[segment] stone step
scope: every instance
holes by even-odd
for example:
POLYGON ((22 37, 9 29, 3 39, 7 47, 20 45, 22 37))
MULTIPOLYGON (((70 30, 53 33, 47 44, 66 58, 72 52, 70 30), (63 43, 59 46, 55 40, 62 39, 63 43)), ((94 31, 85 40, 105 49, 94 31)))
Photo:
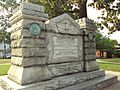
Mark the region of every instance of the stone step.
MULTIPOLYGON (((97 77, 97 78, 95 77, 88 80, 86 80, 82 82, 79 82, 78 84, 78 78, 76 82, 75 80, 76 83, 72 83, 74 82, 75 79, 70 79, 72 78, 70 77, 65 78, 57 77, 52 80, 47 81, 42 83, 42 82, 31 84, 23 86, 20 85, 8 79, 7 76, 1 77, 5 80, 0 82, 2 83, 1 84, 5 86, 2 86, 6 89, 4 90, 10 90, 8 89, 13 90, 99 90, 103 88, 104 87, 110 86, 112 84, 116 82, 117 82, 117 76, 111 75, 107 75, 105 76, 97 77), (61 82, 64 81, 64 83, 61 82), (64 87, 64 88, 61 87, 65 86, 64 87), (74 80, 72 81, 70 80, 74 80), (66 83, 67 82, 69 83, 66 83)), ((74 75, 76 76, 72 75, 73 77, 77 76, 77 74, 74 75)), ((95 73, 96 72, 93 72, 94 74, 91 75, 94 76, 95 73)), ((2 90, 1 87, 0 90, 2 90)), ((87 73, 86 75, 88 75, 87 73)))
POLYGON ((58 90, 100 90, 105 87, 107 87, 117 82, 117 76, 106 74, 108 75, 106 75, 102 77, 97 78, 84 82, 80 83, 76 85, 74 85, 61 89, 58 90))
POLYGON ((5 76, 1 77, 0 81, 0 85, 4 88, 7 88, 4 90, 9 90, 7 89, 14 90, 58 90, 58 89, 73 85, 75 85, 79 83, 83 83, 82 82, 91 80, 95 78, 104 76, 105 75, 104 70, 98 70, 96 71, 89 72, 85 72, 70 74, 64 76, 56 77, 55 77, 49 80, 41 82, 38 82, 26 85, 22 85, 18 84, 15 82, 14 82, 7 77, 9 76, 5 76))

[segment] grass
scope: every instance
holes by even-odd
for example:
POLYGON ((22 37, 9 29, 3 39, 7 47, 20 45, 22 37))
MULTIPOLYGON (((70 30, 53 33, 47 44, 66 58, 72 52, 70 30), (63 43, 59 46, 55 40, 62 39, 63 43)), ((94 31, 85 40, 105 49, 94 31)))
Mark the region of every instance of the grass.
POLYGON ((116 64, 110 64, 101 62, 103 63, 100 63, 99 61, 100 68, 106 70, 113 71, 120 72, 120 65, 116 64))
POLYGON ((113 58, 111 59, 99 59, 99 60, 104 62, 100 62, 98 61, 99 64, 101 69, 112 71, 115 71, 120 72, 120 58, 113 58), (106 63, 105 61, 109 62, 111 63, 106 63), (112 62, 113 62, 113 63, 112 64, 112 62))
POLYGON ((5 75, 6 75, 10 66, 10 61, 12 60, 8 59, 0 59, 0 76, 5 75))
MULTIPOLYGON (((114 71, 120 72, 120 65, 118 64, 113 64, 109 63, 99 62, 100 68, 105 70, 114 71)), ((0 59, 0 77, 2 75, 6 75, 8 70, 10 66, 10 59, 0 59)), ((100 59, 98 60, 104 61, 113 62, 120 63, 120 58, 118 59, 100 59)))
POLYGON ((102 61, 113 62, 120 63, 120 58, 114 58, 112 59, 98 59, 102 61))
POLYGON ((2 75, 6 75, 8 70, 10 66, 10 64, 2 64, 4 65, 0 65, 0 77, 2 75))

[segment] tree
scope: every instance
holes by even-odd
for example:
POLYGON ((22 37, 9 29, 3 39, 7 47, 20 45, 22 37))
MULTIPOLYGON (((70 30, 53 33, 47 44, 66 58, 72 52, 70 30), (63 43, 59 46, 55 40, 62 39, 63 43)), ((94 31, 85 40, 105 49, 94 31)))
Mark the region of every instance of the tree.
POLYGON ((49 14, 50 18, 52 18, 56 16, 60 15, 64 13, 68 13, 69 14, 75 19, 86 17, 87 17, 87 11, 86 6, 87 0, 27 0, 30 2, 36 4, 43 5, 45 7, 45 11, 49 14), (76 8, 73 10, 74 5, 75 4, 79 7, 77 8, 76 8))
POLYGON ((8 30, 6 29, 10 27, 9 20, 9 18, 12 14, 13 9, 17 7, 17 5, 16 0, 1 0, 0 3, 0 14, 1 12, 0 17, 0 41, 4 41, 6 38, 7 42, 10 42, 10 33, 5 30, 8 30))
POLYGON ((9 18, 12 14, 13 9, 15 9, 16 8, 18 4, 17 5, 16 0, 0 0, 0 41, 3 41, 4 42, 4 58, 6 58, 6 44, 5 46, 6 43, 10 43, 10 32, 7 32, 7 28, 11 27, 10 26, 9 22, 9 18))
MULTIPOLYGON (((82 17, 87 17, 87 10, 86 5, 88 0, 26 0, 28 1, 36 4, 43 5, 45 7, 45 11, 49 14, 50 18, 60 15, 64 13, 68 13, 70 15, 75 19, 84 18, 82 17), (73 9, 74 5, 75 5, 78 7, 73 9)), ((102 28, 105 27, 107 27, 110 32, 111 33, 118 30, 119 32, 120 30, 120 20, 118 16, 120 15, 120 1, 118 0, 93 0, 94 2, 89 5, 92 6, 97 9, 100 10, 102 10, 103 13, 102 13, 101 17, 99 17, 102 21, 103 22, 96 24, 102 28), (115 3, 114 5, 115 1, 117 1, 116 4, 115 3)), ((16 0, 1 0, 0 2, 0 6, 4 7, 4 9, 8 11, 12 11, 14 7, 15 9, 16 5, 17 7, 16 0)), ((23 1, 27 1, 25 0, 20 0, 23 1)))
POLYGON ((10 37, 11 33, 3 30, 1 31, 0 32, 0 41, 6 41, 6 43, 10 43, 10 37))
POLYGON ((104 51, 107 52, 107 57, 112 57, 112 54, 116 53, 115 52, 115 45, 118 45, 118 42, 116 40, 112 40, 109 38, 104 36, 99 32, 97 32, 96 37, 96 50, 97 48, 100 52, 100 57, 103 57, 103 53, 104 51))
MULTIPOLYGON (((57 16, 61 14, 66 13, 70 14, 74 19, 78 19, 80 18, 87 17, 87 12, 86 5, 88 0, 29 0, 29 2, 30 2, 42 5, 45 7, 46 11, 50 16, 50 18, 57 16), (73 10, 73 6, 75 5, 78 7, 73 10)), ((102 20, 103 21, 97 24, 97 25, 101 27, 102 30, 105 27, 107 27, 110 32, 111 33, 118 30, 119 32, 120 30, 120 20, 118 16, 120 15, 120 1, 118 0, 92 0, 95 1, 88 6, 93 6, 95 8, 99 10, 102 10, 102 14, 101 17, 98 18, 102 20), (116 4, 115 3, 114 5, 115 1, 117 1, 116 4)))
POLYGON ((120 1, 118 0, 95 0, 95 3, 90 4, 95 8, 97 8, 97 9, 102 11, 102 13, 101 17, 97 17, 102 20, 99 24, 98 22, 98 26, 100 26, 102 28, 104 28, 104 25, 107 29, 108 28, 110 34, 116 31, 120 31, 120 1))
POLYGON ((8 32, 4 30, 0 30, 0 43, 2 41, 4 45, 4 54, 3 58, 6 58, 6 52, 7 54, 6 49, 6 43, 10 43, 10 32, 8 32))

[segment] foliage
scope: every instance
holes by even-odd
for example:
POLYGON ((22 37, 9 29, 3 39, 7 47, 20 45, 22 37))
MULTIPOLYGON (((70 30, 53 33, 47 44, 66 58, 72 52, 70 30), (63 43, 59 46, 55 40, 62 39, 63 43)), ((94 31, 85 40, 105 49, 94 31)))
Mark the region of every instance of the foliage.
POLYGON ((0 41, 4 41, 3 40, 7 39, 7 42, 10 41, 10 33, 6 31, 8 27, 9 28, 10 27, 9 20, 9 18, 12 14, 13 9, 17 7, 17 5, 16 0, 0 0, 0 14, 1 12, 0 17, 0 41))
MULTIPOLYGON (((30 2, 38 4, 42 4, 45 7, 46 11, 50 16, 50 18, 57 16, 64 13, 68 13, 75 19, 84 18, 82 17, 87 17, 86 5, 88 0, 29 0, 30 2), (73 10, 73 6, 75 6, 78 8, 74 8, 73 10)), ((102 11, 102 13, 101 17, 97 17, 102 20, 100 21, 102 22, 98 23, 97 24, 102 30, 105 26, 106 27, 109 29, 110 33, 111 33, 117 30, 119 31, 120 29, 120 20, 118 16, 120 16, 120 1, 118 0, 92 0, 95 1, 88 6, 93 6, 94 8, 98 8, 97 9, 102 11), (117 1, 116 3, 115 5, 115 1, 117 1)))
POLYGON ((96 48, 99 49, 108 49, 106 50, 114 49, 114 45, 117 45, 118 44, 116 40, 112 40, 109 38, 104 36, 99 32, 97 32, 96 35, 96 48))
POLYGON ((6 12, 6 10, 8 14, 11 14, 14 8, 15 9, 16 8, 18 4, 17 5, 16 0, 0 0, 0 8, 1 6, 0 12, 6 12))
POLYGON ((10 43, 10 37, 11 33, 4 30, 1 30, 0 33, 0 41, 4 41, 8 43, 10 43))
MULTIPOLYGON (((82 17, 87 17, 86 5, 88 0, 26 0, 28 1, 36 4, 43 5, 45 7, 45 11, 49 14, 50 18, 57 16, 64 13, 68 13, 70 15, 75 19, 84 18, 82 17), (77 7, 73 9, 74 6, 75 6, 77 7)), ((101 17, 98 18, 102 21, 99 23, 96 24, 103 29, 105 27, 107 27, 109 29, 110 33, 111 33, 117 30, 119 31, 120 29, 120 18, 119 20, 120 14, 120 1, 118 0, 92 0, 95 1, 88 6, 93 6, 94 8, 98 8, 97 9, 102 11, 102 13, 101 17), (114 2, 117 1, 116 3, 114 2)), ((10 16, 13 9, 14 7, 15 9, 18 4, 16 2, 16 0, 1 0, 0 2, 0 6, 2 6, 4 11, 5 9, 8 13, 8 17, 10 16)), ((4 20, 7 21, 7 20, 5 20, 6 18, 7 19, 7 17, 5 17, 4 20)), ((23 1, 27 1, 25 0, 20 0, 23 1)), ((1 16, 0 20, 2 18, 1 16)), ((4 16, 6 15, 2 15, 4 16)))
POLYGON ((86 5, 87 1, 88 0, 27 0, 30 2, 37 4, 43 5, 45 7, 45 11, 49 14, 50 18, 60 15, 64 13, 68 13, 70 15, 75 19, 84 18, 82 17, 87 17, 86 5), (75 6, 79 7, 78 8, 74 8, 73 10, 74 5, 75 6))
POLYGON ((96 25, 100 26, 100 28, 104 28, 104 26, 109 29, 109 33, 112 33, 118 30, 119 32, 120 30, 120 1, 118 0, 93 0, 96 1, 89 6, 93 6, 94 8, 98 8, 97 9, 102 11, 102 13, 101 17, 97 17, 102 20, 101 21, 101 22, 96 25))
MULTIPOLYGON (((97 34, 96 34, 96 49, 98 49, 102 55, 104 51, 108 52, 108 54, 111 54, 107 56, 110 56, 115 53, 115 47, 113 46, 118 45, 117 41, 116 40, 111 40, 110 38, 103 36, 100 32, 97 32, 97 34)), ((101 55, 101 56, 103 56, 101 55)))
POLYGON ((71 7, 72 9, 70 2, 69 4, 69 0, 30 0, 28 1, 36 4, 44 5, 43 6, 45 7, 45 11, 49 14, 50 18, 60 15, 64 13, 69 13, 70 10, 71 12, 71 7))

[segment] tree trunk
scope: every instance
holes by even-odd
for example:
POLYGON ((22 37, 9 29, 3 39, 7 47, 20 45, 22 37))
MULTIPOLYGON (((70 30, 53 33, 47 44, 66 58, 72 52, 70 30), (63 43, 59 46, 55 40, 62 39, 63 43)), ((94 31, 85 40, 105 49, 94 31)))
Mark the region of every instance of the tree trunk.
POLYGON ((80 10, 79 14, 79 18, 85 18, 83 17, 87 18, 87 0, 79 0, 78 6, 79 8, 79 12, 80 10))

